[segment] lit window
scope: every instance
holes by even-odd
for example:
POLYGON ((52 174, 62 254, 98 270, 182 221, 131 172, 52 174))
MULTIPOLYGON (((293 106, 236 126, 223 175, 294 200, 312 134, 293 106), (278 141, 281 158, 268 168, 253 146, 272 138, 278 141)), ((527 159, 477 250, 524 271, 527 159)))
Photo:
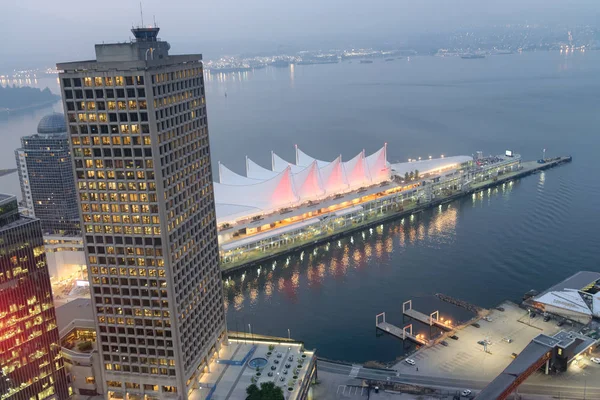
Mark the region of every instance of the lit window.
POLYGON ((95 86, 103 86, 102 78, 100 77, 95 77, 94 80, 95 82, 95 86))
POLYGON ((94 384, 95 382, 95 378, 93 377, 86 377, 85 381, 86 381, 87 384, 94 384))
POLYGON ((89 115, 88 113, 88 120, 91 122, 96 122, 97 120, 97 118, 96 114, 94 114, 90 113, 89 115))
POLYGON ((92 78, 90 77, 85 77, 84 80, 84 86, 89 87, 93 86, 92 85, 92 78))
POLYGON ((121 133, 129 133, 129 125, 125 124, 122 124, 120 125, 121 133))
POLYGON ((102 122, 107 122, 107 114, 105 113, 99 113, 98 116, 99 121, 102 122))
POLYGON ((111 110, 115 110, 116 108, 116 102, 114 101, 108 101, 108 109, 111 110))
POLYGON ((135 124, 132 124, 131 127, 131 132, 134 133, 139 133, 139 125, 135 124))
POLYGON ((134 110, 137 109, 137 102, 134 100, 129 100, 128 104, 129 108, 130 109, 134 110))
POLYGON ((113 78, 111 77, 105 77, 105 85, 108 86, 113 86, 113 78))
POLYGON ((118 86, 123 86, 124 84, 124 78, 122 76, 119 76, 115 77, 115 85, 118 86))

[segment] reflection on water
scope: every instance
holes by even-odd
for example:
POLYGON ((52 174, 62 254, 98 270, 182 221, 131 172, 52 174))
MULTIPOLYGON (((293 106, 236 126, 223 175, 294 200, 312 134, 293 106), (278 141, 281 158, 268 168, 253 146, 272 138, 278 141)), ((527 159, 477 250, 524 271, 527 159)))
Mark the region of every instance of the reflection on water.
POLYGON ((239 311, 246 305, 255 305, 257 301, 270 299, 276 290, 286 300, 293 303, 297 301, 298 292, 306 287, 317 291, 326 278, 343 280, 349 269, 364 270, 389 261, 391 254, 395 251, 395 247, 400 250, 408 244, 412 245, 427 240, 430 246, 449 245, 454 239, 458 210, 452 203, 430 212, 424 212, 410 218, 410 223, 402 220, 384 224, 355 233, 350 236, 285 256, 242 272, 234 273, 224 279, 225 301, 225 308, 232 306, 239 311))

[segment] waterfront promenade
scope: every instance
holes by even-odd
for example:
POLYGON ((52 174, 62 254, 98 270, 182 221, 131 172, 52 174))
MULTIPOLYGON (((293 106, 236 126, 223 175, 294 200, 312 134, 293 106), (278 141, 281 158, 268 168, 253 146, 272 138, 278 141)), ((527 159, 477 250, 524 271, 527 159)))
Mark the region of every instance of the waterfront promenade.
POLYGON ((400 209, 381 209, 364 216, 361 221, 356 221, 349 225, 338 228, 334 231, 325 230, 318 234, 313 235, 305 239, 301 239, 272 248, 266 251, 259 249, 246 251, 243 256, 233 262, 222 264, 221 269, 225 274, 272 260, 292 251, 298 251, 317 244, 330 242, 336 239, 387 221, 409 217, 418 212, 447 203, 462 197, 493 187, 509 184, 513 180, 571 161, 571 156, 553 158, 544 163, 533 161, 522 162, 519 170, 471 183, 468 188, 458 191, 449 191, 428 202, 406 198, 402 203, 400 209))

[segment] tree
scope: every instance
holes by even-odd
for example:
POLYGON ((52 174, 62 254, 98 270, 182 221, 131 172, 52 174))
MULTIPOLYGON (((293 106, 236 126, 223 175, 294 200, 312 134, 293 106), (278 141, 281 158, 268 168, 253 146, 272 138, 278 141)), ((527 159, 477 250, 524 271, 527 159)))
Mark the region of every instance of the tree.
POLYGON ((274 382, 265 382, 260 384, 260 390, 255 383, 247 387, 246 392, 248 396, 247 396, 246 400, 284 400, 283 390, 280 387, 276 386, 274 382))
POLYGON ((414 179, 414 171, 411 171, 409 176, 411 181, 412 180, 414 179))
POLYGON ((414 179, 417 180, 419 176, 419 171, 417 170, 415 170, 414 175, 414 179))
POLYGON ((405 181, 408 181, 410 177, 409 172, 406 172, 404 178, 405 181))

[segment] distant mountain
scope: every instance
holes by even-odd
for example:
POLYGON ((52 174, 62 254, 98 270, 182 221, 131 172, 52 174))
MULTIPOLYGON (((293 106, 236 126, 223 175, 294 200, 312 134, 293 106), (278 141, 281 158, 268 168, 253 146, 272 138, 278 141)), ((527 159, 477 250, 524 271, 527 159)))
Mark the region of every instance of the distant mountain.
POLYGON ((14 86, 0 87, 0 113, 5 112, 11 112, 46 105, 56 101, 61 97, 54 94, 47 88, 42 90, 30 87, 18 87, 14 86))

